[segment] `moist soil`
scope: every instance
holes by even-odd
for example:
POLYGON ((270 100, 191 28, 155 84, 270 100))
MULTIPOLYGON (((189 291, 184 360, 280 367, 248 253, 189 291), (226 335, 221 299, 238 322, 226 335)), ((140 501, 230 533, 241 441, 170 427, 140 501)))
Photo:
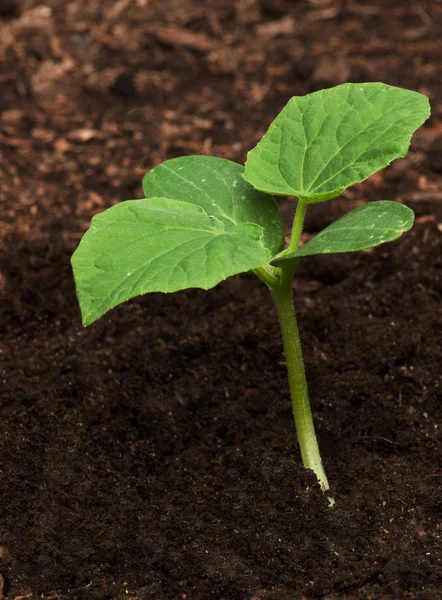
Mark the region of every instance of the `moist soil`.
MULTIPOLYGON (((6 598, 193 600, 401 599, 434 600, 442 598, 441 482, 442 246, 442 118, 442 3, 434 2, 240 0, 212 2, 175 0, 129 2, 4 0, 0 7, 0 138, 1 266, 0 589, 6 598), (179 154, 203 153, 242 161, 288 98, 347 81, 379 80, 428 93, 433 107, 433 118, 415 135, 409 156, 335 200, 310 209, 304 240, 355 205, 370 199, 395 199, 415 209, 417 226, 398 241, 364 253, 304 259, 294 287, 315 423, 336 506, 330 509, 311 472, 302 469, 295 435, 277 318, 265 286, 251 275, 234 277, 207 292, 193 289, 172 295, 150 294, 119 307, 85 330, 80 323, 69 259, 93 214, 121 200, 141 197, 140 178, 151 166, 179 154)), ((294 199, 280 199, 287 226, 295 208, 294 199)))

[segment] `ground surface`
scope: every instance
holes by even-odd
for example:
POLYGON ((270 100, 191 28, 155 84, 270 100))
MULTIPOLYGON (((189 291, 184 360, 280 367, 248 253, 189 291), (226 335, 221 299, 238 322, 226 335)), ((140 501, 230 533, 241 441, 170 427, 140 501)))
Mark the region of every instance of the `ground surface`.
MULTIPOLYGON (((442 344, 442 46, 442 2, 237 0, 142 0, 2 1, 0 8, 0 138, 1 268, 0 587, 8 598, 203 600, 390 599, 439 600, 442 596, 441 484, 442 344), (82 329, 68 259, 94 213, 118 201, 141 196, 141 177, 153 164, 183 153, 207 153, 241 161, 289 97, 346 81, 379 80, 429 93, 434 117, 415 137, 410 155, 337 200, 312 210, 306 225, 310 235, 356 203, 370 198, 404 201, 417 212, 417 227, 400 241, 366 253, 306 260, 299 271, 296 299, 319 441, 338 505, 331 512, 310 474, 302 469, 294 436, 283 356, 275 314, 263 284, 249 276, 235 277, 207 293, 195 290, 168 296, 150 295, 116 309, 88 330, 82 329)), ((293 212, 293 200, 280 203, 288 221, 293 212)))

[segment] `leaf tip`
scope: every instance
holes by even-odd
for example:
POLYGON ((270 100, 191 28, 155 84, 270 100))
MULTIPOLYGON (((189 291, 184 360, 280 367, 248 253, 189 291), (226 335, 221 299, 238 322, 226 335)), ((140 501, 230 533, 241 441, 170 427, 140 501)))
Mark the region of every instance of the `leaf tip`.
POLYGON ((92 324, 93 320, 94 319, 91 319, 89 315, 86 315, 82 313, 81 319, 82 325, 85 328, 92 324))

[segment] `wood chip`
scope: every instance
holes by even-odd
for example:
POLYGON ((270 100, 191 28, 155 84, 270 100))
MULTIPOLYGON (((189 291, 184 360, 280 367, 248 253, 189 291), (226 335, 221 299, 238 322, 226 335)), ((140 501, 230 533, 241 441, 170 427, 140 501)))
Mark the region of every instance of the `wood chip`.
POLYGON ((436 221, 436 219, 434 215, 424 215, 415 219, 415 222, 419 224, 431 222, 432 223, 436 221))
POLYGON ((53 144, 54 149, 58 152, 62 154, 66 152, 71 149, 71 145, 67 140, 63 138, 58 138, 53 144))
POLYGON ((104 137, 101 132, 97 130, 93 129, 80 129, 74 130, 68 133, 68 139, 79 142, 87 142, 93 139, 104 137))
POLYGON ((21 121, 24 119, 25 115, 24 111, 16 109, 9 109, 1 112, 0 119, 2 123, 9 124, 17 125, 21 121))
POLYGON ((336 2, 335 4, 329 7, 322 10, 314 10, 307 14, 307 18, 312 21, 323 20, 329 20, 333 19, 337 16, 342 12, 343 6, 342 2, 336 2))
POLYGON ((192 32, 184 28, 172 25, 162 26, 164 25, 155 25, 147 28, 146 31, 157 39, 165 44, 172 46, 184 46, 204 52, 214 50, 217 45, 213 40, 209 39, 206 35, 192 32))
POLYGON ((350 13, 357 14, 362 16, 369 17, 379 14, 383 9, 379 7, 374 5, 368 5, 364 3, 363 4, 359 4, 350 0, 346 8, 350 13))
POLYGON ((258 36, 264 39, 272 39, 279 36, 288 35, 294 33, 295 29, 295 22, 294 18, 290 16, 288 16, 276 21, 271 21, 262 25, 257 26, 256 31, 258 36))
POLYGON ((109 9, 106 16, 106 20, 111 21, 118 20, 121 15, 130 5, 132 0, 119 0, 109 9))
POLYGON ((418 192, 414 192, 407 195, 403 195, 402 198, 406 204, 408 201, 414 202, 418 202, 429 201, 442 202, 442 191, 420 191, 418 192))
POLYGON ((8 146, 19 148, 30 148, 32 147, 32 143, 29 139, 10 138, 6 136, 5 136, 0 133, 0 143, 4 144, 8 146))
POLYGON ((418 40, 424 37, 428 34, 429 30, 428 25, 423 25, 414 27, 407 29, 402 32, 402 38, 409 41, 413 41, 418 40))

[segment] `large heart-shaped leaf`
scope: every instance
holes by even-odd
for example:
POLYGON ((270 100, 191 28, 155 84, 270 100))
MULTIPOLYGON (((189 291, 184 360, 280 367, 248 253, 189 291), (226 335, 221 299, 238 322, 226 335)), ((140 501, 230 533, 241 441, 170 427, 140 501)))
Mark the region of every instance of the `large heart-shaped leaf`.
POLYGON ((205 156, 197 155, 174 158, 163 163, 148 172, 143 179, 143 190, 146 197, 167 197, 192 203, 204 209, 207 214, 214 216, 226 224, 255 223, 264 228, 264 243, 274 255, 280 250, 284 240, 284 233, 282 220, 278 207, 272 197, 256 190, 243 179, 244 167, 229 160, 205 156))
POLYGON ((273 260, 271 264, 278 265, 285 261, 312 255, 349 252, 362 250, 377 246, 383 243, 397 239, 403 232, 407 231, 412 227, 414 219, 413 211, 407 207, 396 202, 386 201, 376 201, 356 208, 351 211, 330 225, 302 246, 295 251, 282 254, 273 260))
POLYGON ((319 202, 338 196, 348 187, 365 179, 375 172, 386 167, 392 160, 407 155, 412 133, 430 116, 429 100, 421 94, 381 83, 365 83, 361 84, 346 84, 300 97, 293 97, 273 122, 260 142, 248 155, 244 176, 255 188, 273 194, 297 196, 311 202, 319 202))
POLYGON ((94 217, 90 228, 84 236, 72 258, 72 262, 83 322, 87 326, 115 306, 136 296, 148 292, 172 292, 186 288, 210 288, 229 276, 256 268, 268 263, 273 255, 263 242, 263 227, 254 223, 225 223, 213 216, 209 216, 203 209, 190 203, 163 198, 151 198, 122 202, 94 217))
POLYGON ((143 189, 149 198, 123 202, 96 216, 72 258, 75 279, 84 325, 88 325, 115 306, 137 295, 155 291, 170 292, 193 287, 208 289, 232 275, 254 269, 267 264, 283 244, 283 224, 278 208, 272 196, 257 191, 242 178, 243 167, 230 161, 202 156, 175 158, 149 171, 143 181, 143 189))

